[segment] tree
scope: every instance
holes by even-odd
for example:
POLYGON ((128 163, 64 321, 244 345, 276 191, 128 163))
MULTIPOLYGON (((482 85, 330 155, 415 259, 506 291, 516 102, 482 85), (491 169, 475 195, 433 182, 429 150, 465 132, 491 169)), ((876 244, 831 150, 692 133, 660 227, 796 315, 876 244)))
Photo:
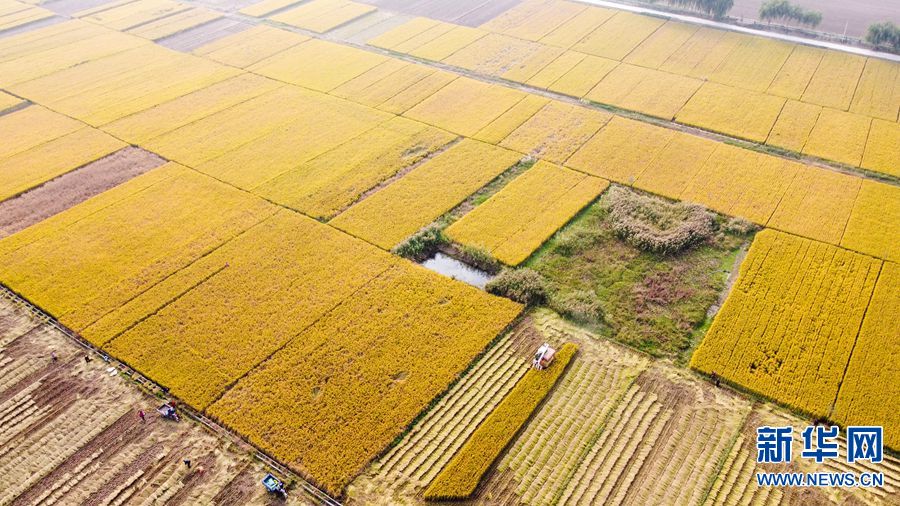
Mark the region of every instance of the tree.
POLYGON ((881 46, 893 48, 895 50, 900 50, 900 27, 889 21, 882 23, 877 23, 870 26, 866 35, 866 41, 876 46, 881 46))
POLYGON ((704 13, 717 19, 724 17, 733 6, 734 0, 668 0, 668 3, 680 7, 699 11, 704 13))
POLYGON ((821 23, 822 17, 821 13, 805 9, 798 5, 793 4, 788 0, 769 0, 762 4, 759 14, 761 20, 765 21, 780 20, 786 23, 792 21, 802 25, 807 25, 811 27, 815 27, 821 23))

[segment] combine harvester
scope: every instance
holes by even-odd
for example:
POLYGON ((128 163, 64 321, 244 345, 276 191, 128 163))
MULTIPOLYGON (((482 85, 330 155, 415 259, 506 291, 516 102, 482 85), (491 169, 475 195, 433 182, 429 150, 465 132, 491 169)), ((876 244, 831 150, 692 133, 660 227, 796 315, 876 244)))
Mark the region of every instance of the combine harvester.
POLYGON ((546 369, 552 362, 557 351, 547 343, 545 343, 539 347, 532 361, 532 367, 538 370, 546 369))

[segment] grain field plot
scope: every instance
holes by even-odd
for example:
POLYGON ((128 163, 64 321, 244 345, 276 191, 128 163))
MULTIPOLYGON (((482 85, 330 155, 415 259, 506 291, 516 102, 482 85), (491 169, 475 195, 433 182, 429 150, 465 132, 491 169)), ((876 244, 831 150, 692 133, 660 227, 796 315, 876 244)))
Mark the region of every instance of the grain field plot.
POLYGON ((596 135, 581 147, 567 162, 568 166, 581 171, 627 185, 632 185, 659 152, 664 149, 675 134, 675 131, 614 115, 607 125, 596 135), (638 138, 641 142, 634 142, 638 138))
POLYGON ((554 0, 549 2, 532 2, 526 1, 498 16, 483 25, 482 28, 512 36, 525 40, 538 41, 589 8, 583 4, 562 0, 554 0))
POLYGON ((14 112, 0 116, 0 128, 4 133, 3 142, 0 146, 0 160, 7 160, 21 153, 26 152, 52 140, 68 135, 85 128, 85 124, 37 105, 30 105, 14 112))
POLYGON ((401 91, 378 106, 377 109, 399 115, 404 114, 412 108, 459 78, 456 74, 440 70, 439 69, 412 85, 401 91))
POLYGON ((249 16, 256 17, 265 17, 275 12, 299 3, 301 2, 297 0, 264 0, 259 2, 254 3, 239 10, 239 13, 249 16))
POLYGON ((472 136, 523 99, 528 94, 499 85, 483 83, 469 78, 462 77, 453 81, 406 112, 405 116, 463 135, 472 136))
POLYGON ((389 249, 450 210, 470 195, 505 171, 520 159, 520 154, 505 149, 472 140, 466 139, 417 167, 412 171, 335 217, 330 223, 336 227, 375 244, 385 249, 389 249))
POLYGON ((896 262, 900 261, 900 244, 896 239, 900 234, 900 189, 895 186, 868 180, 864 180, 862 184, 841 241, 841 246, 887 260, 896 262))
POLYGON ((455 139, 453 135, 438 129, 401 117, 397 117, 357 136, 335 148, 254 188, 253 192, 281 205, 292 208, 318 219, 329 219, 351 205, 365 193, 401 171, 432 155, 455 139))
POLYGON ((702 27, 664 62, 658 69, 679 75, 689 76, 699 79, 707 79, 720 65, 740 42, 741 38, 740 34, 734 32, 702 27))
POLYGON ((828 108, 823 108, 818 117, 815 125, 810 133, 809 138, 803 149, 803 154, 814 156, 847 164, 856 167, 861 164, 872 120, 868 117, 828 108))
POLYGON ((800 153, 806 144, 823 108, 815 105, 789 99, 785 104, 766 140, 766 144, 800 153))
POLYGON ((889 121, 897 121, 900 110, 900 63, 883 60, 875 58, 870 58, 866 62, 852 100, 850 107, 851 112, 889 121))
POLYGON ((768 222, 767 226, 790 233, 836 245, 840 244, 843 234, 859 191, 862 179, 825 169, 805 165, 799 167, 796 177, 791 183, 768 222))
POLYGON ((307 41, 310 37, 261 24, 235 34, 226 36, 194 49, 193 53, 218 62, 242 68, 246 68, 278 53, 307 41))
POLYGON ((900 124, 873 118, 867 139, 861 167, 867 169, 873 170, 894 176, 900 177, 900 124))
POLYGON ((697 32, 700 26, 674 21, 668 21, 646 39, 625 57, 623 61, 627 63, 653 69, 657 69, 676 51, 697 32))
POLYGON ((563 53, 562 49, 498 34, 488 34, 444 59, 444 63, 460 67, 480 73, 498 77, 518 82, 526 81, 563 53))
POLYGON ((462 26, 453 26, 452 28, 439 36, 410 50, 408 54, 421 58, 434 61, 441 61, 449 57, 458 51, 472 44, 489 33, 479 29, 462 26))
POLYGON ((475 134, 472 138, 491 144, 498 144, 547 105, 550 103, 550 99, 535 95, 529 94, 516 104, 475 134))
POLYGON ((661 19, 623 11, 618 12, 571 48, 575 50, 593 55, 621 61, 634 49, 666 22, 661 19))
MULTIPOLYGON (((268 500, 265 490, 256 480, 269 471, 249 456, 248 448, 216 437, 189 421, 174 424, 156 417, 158 399, 144 393, 119 375, 110 373, 108 364, 98 359, 86 364, 82 359, 84 350, 56 329, 6 299, 0 299, 0 443, 4 451, 0 459, 0 499, 3 503, 30 506, 64 504, 114 504, 118 501, 133 504, 232 504, 265 505, 268 500), (238 489, 230 484, 249 473, 253 475, 253 486, 238 489), (187 469, 182 459, 192 459, 194 466, 187 469), (147 413, 145 423, 138 416, 138 409, 147 413), (51 351, 56 354, 57 360, 51 360, 51 351)), ((300 504, 304 500, 295 494, 287 504, 300 504)))
POLYGON ((10 235, 46 219, 103 192, 165 163, 162 159, 139 148, 129 146, 49 181, 18 196, 0 203, 0 238, 10 235))
POLYGON ((3 179, 0 183, 0 201, 13 197, 126 146, 123 142, 91 127, 83 127, 71 133, 36 146, 28 150, 4 159, 0 160, 0 171, 3 175, 3 179))
POLYGON ((323 40, 311 39, 302 44, 286 49, 247 68, 253 72, 279 80, 302 86, 316 91, 327 92, 356 77, 385 61, 387 57, 363 50, 323 40))
POLYGON ((427 44, 433 43, 439 38, 447 34, 454 29, 455 25, 441 22, 434 25, 419 33, 414 35, 408 39, 391 47, 391 50, 400 53, 409 53, 427 44))
POLYGON ((598 27, 615 15, 618 11, 613 9, 609 9, 592 6, 589 7, 562 24, 544 37, 540 39, 541 43, 564 48, 569 48, 580 41, 598 27))
POLYGON ((702 82, 692 78, 627 64, 621 64, 606 75, 599 83, 585 95, 586 99, 627 109, 668 120, 674 118, 701 86, 702 82))
POLYGON ((395 266, 366 285, 240 381, 210 408, 210 413, 290 465, 302 471, 333 494, 340 494, 345 485, 409 425, 420 411, 454 379, 517 315, 522 307, 404 261, 395 261, 395 266))
POLYGON ((531 155, 535 157, 557 163, 563 163, 613 117, 608 113, 589 109, 556 101, 552 101, 536 113, 515 130, 500 143, 501 146, 531 155))
MULTIPOLYGON (((812 460, 798 457, 803 449, 802 439, 795 434, 791 450, 794 457, 790 464, 760 464, 756 463, 757 451, 757 428, 763 426, 782 426, 805 427, 810 422, 763 404, 757 404, 750 413, 730 450, 725 458, 706 499, 702 504, 706 506, 719 506, 739 504, 774 505, 798 505, 819 504, 828 505, 851 504, 894 504, 900 489, 900 466, 897 460, 889 456, 879 465, 878 472, 884 472, 885 484, 884 488, 868 488, 860 487, 848 488, 759 487, 756 482, 756 473, 787 472, 809 473, 814 472, 850 472, 857 473, 875 470, 864 463, 847 464, 844 459, 828 459, 821 465, 812 460)), ((841 455, 846 455, 846 443, 842 437, 839 441, 841 455)))
POLYGON ((27 6, 22 3, 23 8, 15 12, 0 12, 0 31, 8 30, 53 17, 55 13, 46 9, 34 6, 27 6))
POLYGON ((718 462, 724 455, 750 409, 750 403, 736 395, 719 390, 706 383, 699 382, 670 367, 656 364, 640 375, 628 389, 594 437, 579 466, 575 469, 561 495, 561 501, 568 504, 659 504, 669 502, 673 504, 696 504, 703 498, 705 486, 716 472, 718 462))
POLYGON ((769 95, 708 82, 704 84, 699 89, 676 115, 675 120, 680 123, 730 135, 760 143, 765 142, 785 103, 785 99, 769 95))
POLYGON ((188 5, 171 0, 137 0, 86 15, 78 16, 86 21, 96 23, 115 30, 123 31, 190 9, 188 5))
POLYGON ((0 241, 0 281, 58 318, 69 327, 79 331, 150 287, 274 212, 274 208, 263 201, 176 164, 171 163, 143 175, 23 231, 0 241))
POLYGON ((377 10, 372 6, 347 0, 313 0, 274 15, 270 18, 274 21, 319 33, 324 33, 377 10))
POLYGON ((130 33, 152 40, 159 40, 210 22, 222 18, 223 14, 211 10, 198 7, 192 7, 192 8, 158 20, 138 26, 129 30, 130 33))
POLYGON ((895 404, 900 395, 900 369, 895 358, 900 352, 900 344, 895 338, 900 329, 895 317, 900 311, 900 265, 890 262, 885 262, 878 280, 837 397, 832 417, 843 426, 856 425, 875 425, 884 426, 885 444, 893 448, 900 448, 900 437, 898 433, 900 422, 895 404))
POLYGON ((519 176, 490 198, 446 229, 448 237, 467 246, 482 249, 507 265, 517 265, 523 261, 580 210, 596 198, 608 185, 607 181, 541 161, 535 166, 519 176))
POLYGON ((565 51, 560 56, 549 63, 537 73, 526 81, 526 84, 547 90, 549 86, 571 70, 588 56, 588 55, 574 51, 565 51))
POLYGON ((377 36, 367 41, 367 44, 385 49, 396 50, 397 47, 414 37, 442 24, 440 21, 435 20, 423 17, 416 17, 403 24, 377 36))
POLYGON ((171 390, 173 394, 199 409, 205 409, 225 392, 228 387, 355 291, 387 269, 395 261, 380 250, 324 225, 290 211, 283 210, 148 290, 83 331, 87 337, 98 343, 106 342, 105 349, 171 390), (223 314, 222 307, 234 308, 223 314))
POLYGON ((715 141, 680 132, 676 132, 665 146, 636 177, 633 184, 634 187, 664 196, 671 199, 679 199, 686 187, 691 183, 718 145, 715 141))
POLYGON ((760 92, 766 92, 792 52, 794 45, 764 37, 742 35, 740 42, 722 63, 708 78, 712 81, 734 87, 760 92))
POLYGON ((528 357, 531 351, 540 344, 541 336, 533 329, 531 319, 525 318, 480 358, 422 419, 415 424, 407 435, 386 454, 373 464, 359 480, 355 481, 349 490, 349 497, 376 494, 388 495, 391 490, 401 492, 421 489, 428 485, 481 423, 507 394, 528 369, 528 357))
POLYGON ((692 357, 691 366, 707 374, 713 373, 744 387, 816 416, 827 415, 836 396, 882 262, 876 259, 830 245, 766 229, 757 235, 740 269, 739 278, 708 332, 692 357))
POLYGON ((825 50, 804 45, 794 45, 793 50, 766 91, 769 94, 779 96, 793 100, 800 100, 802 96, 825 54, 825 50))
POLYGON ((848 110, 862 73, 866 64, 866 58, 838 51, 827 51, 803 94, 801 100, 807 102, 844 111, 848 110))
POLYGON ((0 90, 0 114, 2 114, 6 111, 10 109, 14 108, 23 104, 25 102, 19 98, 4 92, 0 90))
POLYGON ((429 78, 439 71, 423 65, 409 63, 391 59, 356 78, 345 83, 331 92, 331 94, 371 107, 377 108, 419 83, 429 78))
POLYGON ((584 54, 584 58, 563 75, 548 85, 549 90, 578 98, 582 98, 619 65, 618 61, 584 54))

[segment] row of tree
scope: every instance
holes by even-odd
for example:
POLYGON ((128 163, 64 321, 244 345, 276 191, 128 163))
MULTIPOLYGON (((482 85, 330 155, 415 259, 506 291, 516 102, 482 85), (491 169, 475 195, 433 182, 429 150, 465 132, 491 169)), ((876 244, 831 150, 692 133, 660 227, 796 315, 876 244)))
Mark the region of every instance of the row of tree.
POLYGON ((793 4, 787 0, 769 0, 762 4, 759 12, 760 20, 767 21, 780 21, 783 23, 789 23, 793 22, 802 25, 806 25, 814 28, 822 22, 822 13, 805 9, 798 5, 793 4))
POLYGON ((723 18, 733 6, 735 0, 665 0, 671 5, 687 9, 698 11, 717 19, 723 18))
POLYGON ((896 51, 900 51, 900 28, 892 22, 885 22, 871 25, 868 29, 866 36, 866 41, 876 46, 888 47, 896 51))

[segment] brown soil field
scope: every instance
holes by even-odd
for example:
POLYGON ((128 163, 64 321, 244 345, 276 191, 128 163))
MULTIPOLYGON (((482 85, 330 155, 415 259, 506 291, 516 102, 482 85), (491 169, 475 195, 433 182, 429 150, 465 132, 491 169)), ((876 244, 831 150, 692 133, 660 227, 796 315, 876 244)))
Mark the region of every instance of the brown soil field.
POLYGON ((127 147, 110 155, 54 179, 16 197, 0 202, 0 238, 13 234, 120 184, 128 180, 163 164, 165 160, 154 154, 135 147, 127 147))
POLYGON ((253 448, 217 437, 198 424, 183 418, 179 423, 160 418, 154 409, 163 401, 140 390, 136 384, 97 355, 87 363, 85 350, 50 324, 41 321, 5 297, 0 297, 0 505, 90 504, 247 505, 305 504, 295 492, 286 503, 268 495, 259 480, 269 471, 253 455, 253 448), (146 422, 139 419, 139 409, 145 412, 146 422), (183 460, 192 461, 189 468, 183 460))

